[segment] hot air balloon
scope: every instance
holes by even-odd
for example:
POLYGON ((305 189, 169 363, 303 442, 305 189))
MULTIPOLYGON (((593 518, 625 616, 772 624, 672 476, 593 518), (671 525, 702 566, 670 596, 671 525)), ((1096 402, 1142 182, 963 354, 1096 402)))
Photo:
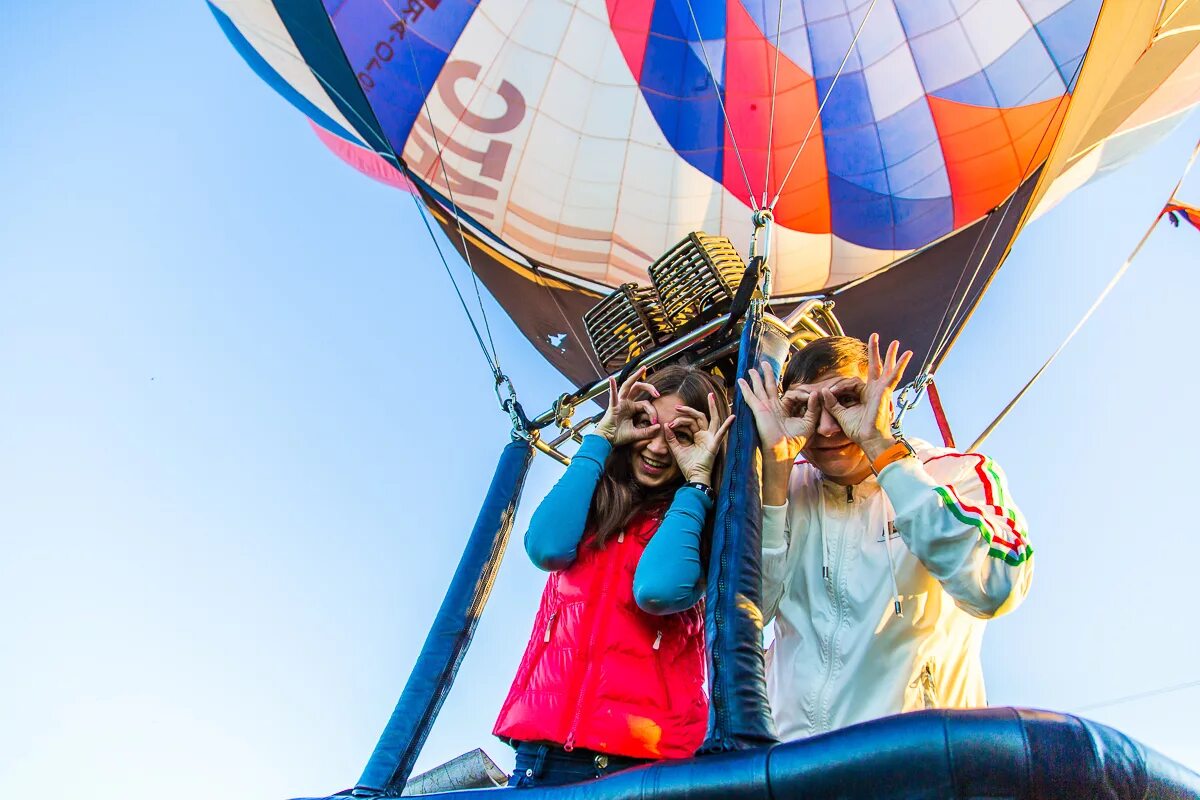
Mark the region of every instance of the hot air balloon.
MULTIPOLYGON (((793 337, 836 330, 900 339, 917 354, 910 369, 916 391, 940 364, 1024 225, 1083 184, 1128 160, 1200 101, 1200 4, 1192 0, 782 0, 773 4, 735 0, 208 0, 220 27, 253 71, 308 117, 321 140, 352 167, 412 195, 541 354, 581 389, 532 421, 511 396, 502 400, 521 436, 506 450, 454 581, 403 696, 355 792, 358 797, 399 794, 467 645, 503 548, 532 445, 551 451, 578 431, 567 413, 624 365, 666 358, 700 340, 694 322, 677 322, 666 286, 677 268, 703 266, 728 295, 703 332, 733 338, 708 357, 735 357, 739 374, 761 356, 779 359, 793 337), (535 431, 553 421, 565 430, 548 448, 535 431), (610 323, 620 309, 633 310, 617 332, 610 323), (746 271, 734 247, 751 249, 746 271)), ((836 733, 824 743, 792 743, 747 751, 602 781, 587 796, 844 796, 853 774, 894 777, 915 763, 928 772, 894 785, 894 796, 1080 796, 1125 782, 1157 796, 1200 797, 1200 779, 1107 729, 1069 717, 996 711, 932 713, 836 733), (883 740, 898 743, 870 763, 861 759, 883 740), (984 776, 974 767, 990 759, 1012 766, 984 776)), ((710 680, 716 717, 711 750, 731 750, 762 741, 737 727, 752 716, 762 666, 753 666, 756 631, 739 614, 739 599, 756 598, 754 562, 755 438, 746 414, 739 414, 721 495, 730 532, 714 544, 732 563, 729 584, 709 576, 710 647, 731 656, 710 680)))
POLYGON ((737 2, 477 3, 459 0, 395 3, 370 0, 319 3, 222 0, 211 5, 225 32, 254 69, 312 120, 334 152, 385 183, 414 183, 443 221, 456 217, 466 235, 454 244, 472 249, 471 266, 543 355, 577 384, 600 374, 579 321, 601 295, 625 282, 645 282, 647 265, 691 230, 719 232, 744 248, 751 237, 753 208, 770 205, 775 216, 771 297, 779 308, 816 293, 833 295, 846 329, 899 337, 934 369, 1028 216, 1148 145, 1200 100, 1194 6, 1187 3, 1101 3, 1096 0, 994 0, 973 5, 895 0, 854 4, 789 0, 780 5, 737 2))

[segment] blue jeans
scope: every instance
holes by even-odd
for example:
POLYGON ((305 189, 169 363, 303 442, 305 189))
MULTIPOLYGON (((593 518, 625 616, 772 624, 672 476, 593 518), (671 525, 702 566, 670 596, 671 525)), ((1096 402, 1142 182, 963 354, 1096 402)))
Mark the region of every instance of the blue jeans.
POLYGON ((608 754, 577 748, 569 752, 556 745, 519 742, 516 746, 516 759, 513 773, 508 783, 509 787, 524 788, 556 786, 593 780, 632 767, 652 762, 648 760, 608 754))

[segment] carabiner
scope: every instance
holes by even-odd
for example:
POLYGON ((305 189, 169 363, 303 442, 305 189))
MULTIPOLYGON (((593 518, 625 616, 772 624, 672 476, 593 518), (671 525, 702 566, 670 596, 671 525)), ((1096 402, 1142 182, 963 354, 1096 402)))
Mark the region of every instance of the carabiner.
POLYGON ((513 436, 522 438, 528 441, 532 441, 533 434, 532 427, 519 401, 514 387, 510 378, 502 372, 496 372, 494 390, 501 408, 508 414, 513 426, 513 436), (502 396, 502 387, 506 390, 502 396))
POLYGON ((927 373, 922 373, 916 377, 902 388, 896 401, 896 409, 891 426, 891 432, 894 438, 903 438, 902 421, 906 413, 917 406, 926 387, 933 380, 933 376, 927 373), (909 398, 910 391, 913 395, 909 398))

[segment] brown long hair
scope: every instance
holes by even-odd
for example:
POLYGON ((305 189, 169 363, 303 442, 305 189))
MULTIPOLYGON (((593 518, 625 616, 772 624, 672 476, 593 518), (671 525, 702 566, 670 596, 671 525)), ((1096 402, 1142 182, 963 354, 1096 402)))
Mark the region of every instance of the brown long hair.
MULTIPOLYGON (((588 518, 588 527, 591 531, 590 544, 601 549, 609 537, 622 531, 639 510, 668 505, 674 492, 683 482, 682 477, 669 485, 653 489, 645 489, 634 478, 631 467, 631 444, 613 448, 606 462, 604 471, 593 497, 588 518)), ((708 414, 707 394, 714 393, 721 421, 729 415, 729 404, 724 387, 704 370, 695 367, 678 365, 666 367, 651 375, 645 380, 663 395, 677 394, 685 405, 708 414)), ((723 445, 714 464, 712 476, 714 487, 719 484, 724 450, 723 445)), ((702 542, 702 552, 707 553, 708 547, 702 542)), ((646 399, 648 395, 643 394, 639 399, 646 399)))

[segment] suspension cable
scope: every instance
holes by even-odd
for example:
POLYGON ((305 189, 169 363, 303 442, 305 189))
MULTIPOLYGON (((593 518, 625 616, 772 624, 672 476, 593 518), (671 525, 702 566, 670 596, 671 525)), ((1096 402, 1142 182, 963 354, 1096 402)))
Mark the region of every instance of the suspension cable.
MULTIPOLYGON (((347 111, 362 124, 362 129, 353 129, 362 139, 364 144, 368 144, 368 140, 375 140, 375 144, 370 145, 374 152, 387 160, 388 155, 396 164, 401 160, 386 138, 376 133, 372 122, 364 118, 352 104, 323 76, 306 61, 300 62, 325 90, 329 94, 342 102, 343 109, 339 107, 339 111, 347 111)), ((284 45, 279 39, 278 34, 261 25, 240 17, 236 24, 239 29, 253 31, 261 37, 263 43, 276 49, 282 55, 292 60, 296 57, 296 53, 284 45)), ((312 33, 307 26, 299 25, 302 31, 312 33)))
MULTIPOLYGON (((474 269, 469 245, 463 227, 452 185, 446 168, 443 150, 428 102, 428 97, 410 37, 404 36, 405 42, 419 90, 422 96, 422 108, 430 128, 429 132, 434 144, 437 162, 446 188, 450 206, 449 211, 453 217, 462 247, 462 253, 470 272, 481 317, 491 352, 489 362, 498 385, 506 379, 501 367, 491 330, 486 309, 482 300, 478 277, 474 269)), ((399 21, 404 22, 403 18, 386 0, 382 0, 382 4, 399 21)), ((468 310, 468 316, 478 338, 479 332, 468 310)), ((459 288, 455 285, 456 293, 459 288)))
POLYGON ((777 95, 777 87, 781 49, 780 45, 783 10, 783 0, 778 0, 777 21, 775 35, 775 54, 772 80, 770 109, 762 201, 762 205, 766 207, 770 184, 771 167, 773 144, 773 136, 777 95))
POLYGON ((1159 688, 1086 705, 1075 708, 1074 712, 1088 711, 1141 700, 1172 693, 1200 686, 1200 679, 1179 684, 1159 688))
MULTIPOLYGON (((492 344, 490 353, 468 307, 439 242, 428 219, 426 210, 420 199, 414 194, 413 199, 427 231, 438 253, 439 257, 476 338, 482 352, 496 381, 498 395, 502 384, 508 381, 501 369, 490 330, 487 326, 486 310, 484 309, 476 280, 476 291, 489 340, 492 344)), ((306 66, 315 79, 332 95, 339 100, 374 138, 380 138, 374 134, 374 126, 339 92, 337 88, 306 62, 306 66)), ((417 185, 417 178, 405 164, 386 139, 380 139, 375 148, 375 152, 381 155, 388 154, 407 179, 417 185)), ((471 263, 469 249, 456 211, 452 207, 451 212, 458 224, 459 233, 463 238, 464 253, 469 267, 471 263)), ((249 27, 262 35, 265 41, 281 49, 282 45, 272 40, 269 30, 250 24, 249 27)), ((435 146, 438 150, 438 159, 441 163, 441 150, 434 134, 435 146)), ((474 280, 475 274, 472 267, 471 273, 474 280)), ((385 6, 392 10, 385 1, 385 6)), ((451 204, 455 203, 451 196, 451 204)), ((409 48, 411 56, 411 42, 409 48)), ((443 163, 443 176, 445 168, 443 163)))
MULTIPOLYGON (((802 141, 772 200, 766 207, 773 210, 781 198, 784 188, 794 169, 821 116, 822 111, 832 95, 839 79, 850 56, 854 51, 858 40, 867 21, 878 0, 871 0, 870 4, 860 23, 824 97, 821 101, 813 117, 802 141)), ((814 89, 817 82, 814 75, 814 89)))
MULTIPOLYGON (((1127 258, 1066 337, 1033 375, 980 434, 970 448, 973 452, 986 440, 1062 352, 1100 306, 1123 277, 1161 219, 1162 214, 1161 209, 1127 258)), ((1173 200, 1200 153, 1200 142, 1198 142, 1191 155, 1181 176, 1172 190, 1164 207, 1173 200)))
MULTIPOLYGON (((488 349, 469 309, 455 277, 429 220, 429 214, 423 202, 417 194, 413 192, 412 197, 415 205, 429 235, 434 244, 441 262, 484 356, 498 384, 504 379, 504 374, 488 349)), ((406 170, 410 180, 415 180, 415 176, 406 170)))
POLYGON ((584 354, 595 373, 596 380, 604 377, 607 373, 592 355, 588 344, 588 340, 581 336, 575 326, 571 321, 554 289, 550 285, 548 280, 540 274, 539 270, 533 271, 538 278, 538 282, 546 291, 567 328, 574 337, 580 350, 584 354))
MULTIPOLYGON (((589 353, 584 340, 578 333, 554 291, 536 268, 532 270, 537 278, 535 282, 544 288, 567 328, 579 343, 579 347, 595 371, 597 376, 602 376, 604 372, 589 353)), ((458 219, 457 207, 453 199, 452 188, 446 175, 444 162, 441 157, 441 149, 436 136, 436 129, 429 115, 428 103, 425 103, 425 110, 438 155, 451 204, 449 211, 455 217, 459 227, 460 236, 462 236, 461 220, 458 219)), ((479 285, 477 276, 472 267, 471 272, 477 299, 478 300, 489 342, 492 340, 488 319, 479 294, 479 285)), ((494 361, 489 357, 489 362, 497 379, 497 396, 505 383, 511 388, 511 383, 499 368, 499 361, 497 356, 494 361)), ((477 82, 476 88, 467 101, 468 106, 478 93, 486 81, 482 79, 477 82)), ((394 17, 398 15, 387 0, 379 0, 394 17)), ((461 122, 459 118, 446 136, 452 137, 461 122)), ((512 39, 513 29, 504 36, 503 44, 507 44, 512 39)), ((464 252, 469 266, 471 262, 469 252, 464 241, 464 252)), ((491 75, 495 64, 494 62, 485 74, 485 78, 491 75)), ((532 8, 532 4, 527 4, 522 13, 522 20, 527 10, 532 8)), ((474 328, 474 323, 468 311, 468 319, 474 328)), ((410 43, 409 46, 410 58, 414 58, 410 43)), ((497 355, 494 343, 492 343, 493 355, 497 355)), ((505 405, 503 396, 500 404, 505 405)), ((418 70, 418 83, 421 84, 418 70)), ((458 291, 457 282, 454 289, 458 291)), ((414 62, 414 70, 418 69, 414 62)), ((451 274, 452 283, 455 280, 451 274)), ((475 335, 479 336, 477 328, 475 335)))
MULTIPOLYGON (((492 344, 490 353, 468 307, 439 242, 428 219, 426 209, 415 193, 413 199, 427 231, 438 253, 439 257, 497 384, 497 391, 507 379, 501 369, 483 305, 473 267, 471 273, 476 282, 476 290, 489 340, 492 344)), ((323 75, 306 63, 306 67, 323 88, 337 98, 375 139, 374 126, 360 114, 354 106, 323 75)), ((407 179, 415 183, 416 177, 407 167, 386 139, 381 139, 376 146, 377 153, 390 155, 407 179)), ((451 213, 455 218, 463 244, 464 256, 471 267, 470 253, 456 209, 452 208, 451 213)), ((278 42, 273 41, 269 31, 253 24, 248 26, 262 35, 265 41, 283 50, 278 42)), ((438 161, 442 162, 440 143, 434 133, 434 141, 438 154, 438 161)), ((384 1, 385 6, 395 15, 395 11, 384 1)), ((443 162, 442 167, 445 181, 445 167, 443 162)), ((411 57, 412 51, 410 42, 408 47, 411 57)), ((428 114, 427 100, 424 106, 428 114)), ((455 202, 451 194, 451 206, 455 202)), ((447 189, 451 188, 447 179, 447 189)), ((417 76, 420 84, 419 72, 417 76)))
POLYGON ((749 201, 753 210, 758 211, 758 203, 745 166, 723 98, 721 84, 717 79, 711 65, 705 44, 691 0, 686 0, 686 4, 699 41, 701 52, 723 119, 733 147, 734 153, 746 185, 749 201))
MULTIPOLYGON (((980 221, 980 228, 976 236, 971 250, 964 262, 957 281, 931 338, 924 358, 919 368, 918 375, 929 374, 934 362, 933 354, 942 339, 942 332, 950 317, 950 312, 968 269, 974 260, 976 252, 986 230, 986 218, 980 221)), ((972 285, 978 272, 978 266, 968 286, 972 285)), ((1004 223, 1002 217, 998 225, 1004 223)), ((970 293, 965 290, 964 294, 970 293)))

